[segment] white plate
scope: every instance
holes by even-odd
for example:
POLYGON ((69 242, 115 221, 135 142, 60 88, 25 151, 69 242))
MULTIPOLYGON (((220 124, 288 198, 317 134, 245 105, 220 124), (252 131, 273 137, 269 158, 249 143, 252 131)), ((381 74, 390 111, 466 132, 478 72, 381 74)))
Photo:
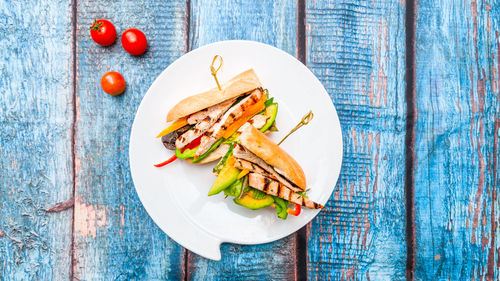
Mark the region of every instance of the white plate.
POLYGON ((223 41, 201 47, 186 54, 167 67, 154 82, 144 97, 135 116, 130 139, 130 168, 137 193, 146 210, 158 226, 169 236, 187 249, 209 259, 220 260, 220 244, 224 242, 243 244, 256 244, 274 241, 295 232, 314 218, 320 211, 304 209, 299 217, 289 216, 287 220, 277 218, 275 209, 269 208, 253 211, 237 205, 229 198, 225 200, 223 193, 208 198, 207 193, 215 178, 211 171, 216 162, 203 165, 194 165, 180 160, 161 168, 152 167, 154 163, 160 163, 174 154, 165 149, 160 140, 154 137, 167 125, 165 121, 166 113, 181 99, 213 87, 215 83, 209 69, 213 56, 219 54, 224 58, 224 64, 218 76, 222 83, 238 73, 253 67, 264 86, 279 104, 277 123, 280 132, 271 133, 271 138, 278 142, 311 109, 314 113, 314 119, 288 138, 281 146, 298 161, 306 173, 309 199, 325 205, 334 188, 340 171, 342 159, 342 133, 334 105, 321 83, 305 66, 290 55, 272 46, 250 41, 223 41))

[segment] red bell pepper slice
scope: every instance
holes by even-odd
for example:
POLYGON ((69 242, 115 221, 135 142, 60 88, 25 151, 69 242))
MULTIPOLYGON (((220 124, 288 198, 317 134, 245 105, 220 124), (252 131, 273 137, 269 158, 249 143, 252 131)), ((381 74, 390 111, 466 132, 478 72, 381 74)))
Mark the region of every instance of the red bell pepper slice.
MULTIPOLYGON (((191 149, 197 147, 201 142, 201 140, 202 136, 200 136, 184 147, 181 151, 182 152, 183 152, 187 149, 191 149)), ((171 163, 177 159, 178 159, 176 155, 173 155, 172 157, 167 160, 163 162, 158 164, 154 164, 155 167, 162 167, 170 163, 171 163)))
POLYGON ((203 135, 195 139, 190 143, 188 144, 183 148, 182 148, 181 152, 183 152, 187 149, 192 149, 196 147, 201 143, 201 139, 203 135))
POLYGON ((171 163, 177 159, 177 157, 178 156, 174 155, 172 157, 167 160, 163 162, 158 164, 154 164, 155 167, 162 167, 170 163, 171 163))
POLYGON ((287 213, 291 215, 298 216, 300 214, 301 210, 301 205, 297 204, 295 204, 295 208, 294 210, 290 208, 287 209, 287 213))

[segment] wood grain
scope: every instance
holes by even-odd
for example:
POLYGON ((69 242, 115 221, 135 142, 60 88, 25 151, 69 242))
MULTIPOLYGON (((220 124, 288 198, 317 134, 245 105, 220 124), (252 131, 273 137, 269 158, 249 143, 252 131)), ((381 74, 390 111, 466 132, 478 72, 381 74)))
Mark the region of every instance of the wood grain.
POLYGON ((148 88, 161 71, 185 52, 185 1, 115 1, 106 3, 91 0, 77 2, 77 66, 76 137, 76 174, 73 271, 75 280, 178 280, 183 278, 183 249, 164 234, 154 223, 143 208, 136 194, 129 170, 128 146, 130 130, 137 107, 148 88), (95 18, 105 18, 114 23, 119 35, 127 28, 139 28, 147 35, 149 49, 143 56, 133 57, 124 51, 119 40, 114 45, 104 48, 94 44, 89 35, 89 27, 95 18), (112 70, 121 72, 127 82, 127 89, 123 95, 116 97, 106 95, 98 85, 103 73, 112 70))
MULTIPOLYGON (((296 52, 296 6, 294 1, 283 1, 277 2, 268 0, 264 1, 205 1, 191 0, 190 45, 193 49, 212 42, 231 39, 242 39, 260 41, 281 48, 294 56, 296 52)), ((295 280, 295 252, 296 242, 295 235, 286 238, 269 244, 250 246, 223 244, 221 248, 222 259, 219 263, 205 259, 191 252, 189 256, 188 278, 194 280, 295 280)))
MULTIPOLYGON (((309 280, 404 280, 406 258, 404 189, 405 165, 405 28, 404 21, 405 1, 387 0, 305 0, 305 45, 301 40, 304 32, 298 10, 304 1, 197 0, 153 1, 136 2, 121 0, 104 3, 92 0, 64 0, 0 1, 0 238, 0 280, 301 280, 296 234, 270 244, 251 246, 222 244, 222 262, 214 262, 190 253, 166 236, 152 221, 143 208, 133 187, 128 164, 129 133, 135 112, 148 87, 162 70, 186 51, 212 42, 229 39, 250 39, 274 45, 293 55, 305 56, 306 64, 324 84, 336 106, 344 133, 344 161, 341 176, 329 203, 307 229, 307 276, 309 280), (119 37, 125 29, 134 27, 145 31, 149 44, 147 53, 136 58, 127 54, 119 41, 106 49, 97 45, 90 39, 88 28, 95 18, 105 18, 115 23, 119 37), (102 74, 112 70, 121 72, 127 81, 127 90, 123 96, 112 97, 103 93, 99 85, 102 74), (76 58, 73 54, 74 32, 76 36, 76 58), (76 10, 76 22, 71 21, 76 10)), ((450 1, 418 0, 417 8, 416 43, 416 81, 417 99, 415 180, 416 250, 415 280, 500 280, 499 176, 500 124, 500 2, 478 0, 450 1)))
POLYGON ((70 276, 72 210, 49 214, 44 210, 59 202, 72 198, 71 126, 72 122, 72 53, 71 2, 64 0, 50 2, 44 1, 19 1, 15 3, 0 1, 0 85, 0 264, 0 280, 68 280, 70 276), (54 32, 52 26, 59 26, 58 32, 54 32))
POLYGON ((296 52, 296 5, 295 1, 273 1, 269 0, 259 1, 252 1, 248 0, 236 1, 225 0, 221 1, 211 0, 207 1, 195 0, 191 0, 191 17, 189 37, 190 50, 214 42, 225 40, 252 40, 261 42, 278 47, 283 50, 295 56, 296 52))
POLYGON ((419 1, 417 13, 417 32, 416 51, 417 73, 417 103, 418 113, 416 127, 417 140, 415 180, 416 221, 417 237, 416 280, 499 280, 500 258, 500 235, 498 225, 500 221, 498 196, 500 179, 497 169, 499 165, 500 89, 500 47, 499 43, 500 21, 500 3, 496 1, 419 1))
POLYGON ((404 189, 404 149, 406 109, 404 99, 405 94, 404 71, 405 55, 404 4, 396 1, 306 1, 306 57, 307 65, 321 81, 334 101, 343 130, 344 154, 342 171, 333 195, 325 208, 313 221, 309 231, 308 280, 404 280, 406 256, 404 189))

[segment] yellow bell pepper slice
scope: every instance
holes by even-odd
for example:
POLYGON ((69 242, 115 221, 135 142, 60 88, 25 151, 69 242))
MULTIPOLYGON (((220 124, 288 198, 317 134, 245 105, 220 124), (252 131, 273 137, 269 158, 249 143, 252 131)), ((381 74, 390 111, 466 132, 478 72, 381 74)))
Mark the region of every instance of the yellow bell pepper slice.
POLYGON ((188 124, 187 120, 187 116, 179 119, 174 122, 161 132, 159 134, 156 138, 159 138, 168 134, 188 124))
POLYGON ((239 179, 243 177, 249 173, 251 171, 246 169, 244 170, 243 170, 239 173, 238 178, 239 179))

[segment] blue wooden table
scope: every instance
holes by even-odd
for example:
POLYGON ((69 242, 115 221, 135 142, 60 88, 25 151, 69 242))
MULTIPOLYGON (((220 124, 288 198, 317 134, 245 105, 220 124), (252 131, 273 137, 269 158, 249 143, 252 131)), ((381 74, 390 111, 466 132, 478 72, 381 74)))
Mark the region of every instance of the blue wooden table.
POLYGON ((500 1, 466 0, 404 0, 262 1, 240 0, 101 1, 91 0, 0 0, 0 280, 403 280, 500 280, 500 210, 499 206, 500 172, 500 1), (264 245, 248 246, 223 244, 221 262, 210 261, 186 250, 165 235, 150 219, 136 195, 129 171, 128 152, 129 133, 136 109, 149 86, 164 68, 188 51, 209 43, 227 39, 244 39, 260 41, 281 48, 304 62, 322 82, 337 107, 344 135, 344 162, 337 186, 325 209, 306 227, 284 239, 264 245), (138 58, 125 54, 119 42, 106 49, 97 45, 89 37, 89 27, 95 18, 105 18, 114 23, 119 33, 133 27, 143 30, 148 38, 148 51, 138 58), (102 74, 111 70, 120 71, 127 81, 127 90, 122 96, 112 97, 103 93, 99 85, 102 74))

